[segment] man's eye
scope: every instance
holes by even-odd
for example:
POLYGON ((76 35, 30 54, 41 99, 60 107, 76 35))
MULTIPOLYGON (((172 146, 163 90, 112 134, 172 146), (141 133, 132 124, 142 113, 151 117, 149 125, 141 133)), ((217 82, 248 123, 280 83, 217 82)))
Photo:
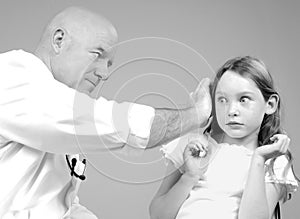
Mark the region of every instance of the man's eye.
POLYGON ((91 52, 96 55, 98 57, 102 57, 103 53, 101 52, 95 51, 91 52))

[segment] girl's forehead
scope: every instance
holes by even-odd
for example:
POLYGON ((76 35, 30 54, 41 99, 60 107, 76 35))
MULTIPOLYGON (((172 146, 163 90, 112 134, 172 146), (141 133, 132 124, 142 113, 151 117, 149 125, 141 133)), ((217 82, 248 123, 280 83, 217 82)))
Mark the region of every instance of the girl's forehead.
POLYGON ((219 81, 216 89, 216 93, 239 93, 250 92, 255 93, 260 92, 260 90, 252 79, 248 77, 245 77, 237 73, 230 70, 227 70, 222 76, 219 81))

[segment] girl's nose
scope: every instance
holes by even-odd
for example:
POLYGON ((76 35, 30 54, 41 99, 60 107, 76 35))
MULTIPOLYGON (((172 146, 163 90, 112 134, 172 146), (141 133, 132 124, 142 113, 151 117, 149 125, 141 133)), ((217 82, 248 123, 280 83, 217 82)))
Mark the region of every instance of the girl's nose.
POLYGON ((231 103, 228 110, 228 116, 233 117, 234 116, 238 116, 239 115, 239 111, 238 107, 236 103, 231 103))

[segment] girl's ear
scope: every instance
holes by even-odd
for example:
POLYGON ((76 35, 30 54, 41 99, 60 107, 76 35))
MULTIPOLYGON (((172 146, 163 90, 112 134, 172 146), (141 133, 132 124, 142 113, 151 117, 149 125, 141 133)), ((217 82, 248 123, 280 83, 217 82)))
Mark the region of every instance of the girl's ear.
POLYGON ((270 96, 268 102, 267 100, 267 105, 266 114, 268 114, 269 115, 274 113, 277 109, 278 104, 279 100, 279 96, 276 94, 274 94, 270 96))

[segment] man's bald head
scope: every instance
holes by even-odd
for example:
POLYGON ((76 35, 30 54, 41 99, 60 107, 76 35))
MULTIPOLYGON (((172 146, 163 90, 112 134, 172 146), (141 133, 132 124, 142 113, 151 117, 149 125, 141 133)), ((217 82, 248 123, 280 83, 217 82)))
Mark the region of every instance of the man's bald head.
POLYGON ((47 66, 57 80, 73 88, 81 90, 89 94, 93 88, 92 85, 97 86, 98 82, 107 78, 108 72, 107 68, 111 65, 114 52, 114 46, 117 42, 117 34, 116 30, 108 20, 100 15, 83 8, 77 7, 71 7, 62 11, 52 19, 46 28, 35 53, 47 66), (91 82, 89 87, 88 83, 81 85, 84 78, 87 74, 91 74, 86 81, 91 82))
POLYGON ((117 32, 113 25, 104 17, 91 11, 81 7, 69 7, 56 15, 50 22, 45 29, 40 42, 40 46, 44 47, 48 47, 54 33, 58 30, 62 30, 71 37, 77 39, 81 37, 84 39, 92 37, 96 34, 109 34, 113 36, 112 43, 117 43, 117 32))

